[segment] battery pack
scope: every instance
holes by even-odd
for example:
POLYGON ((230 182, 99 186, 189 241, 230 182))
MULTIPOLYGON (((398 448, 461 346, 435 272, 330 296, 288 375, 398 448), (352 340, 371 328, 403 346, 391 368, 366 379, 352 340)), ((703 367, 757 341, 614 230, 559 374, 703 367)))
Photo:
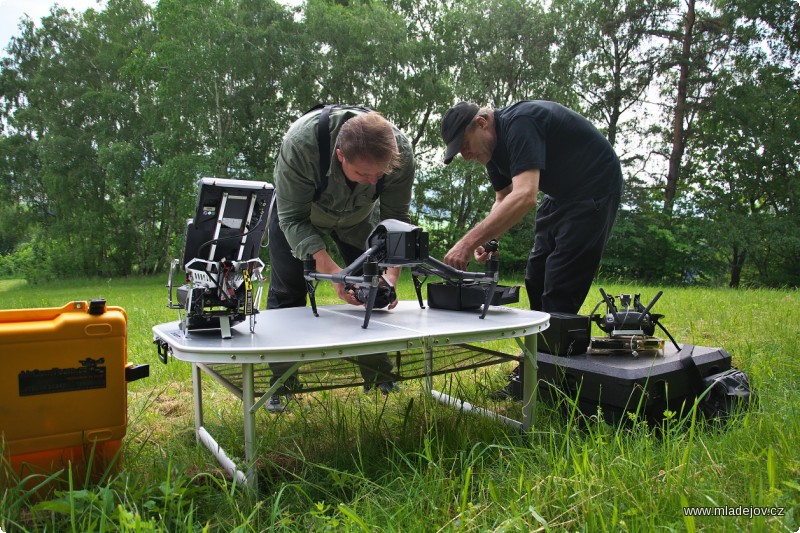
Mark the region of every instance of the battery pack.
POLYGON ((549 354, 562 356, 586 353, 588 347, 590 343, 590 318, 586 315, 582 315, 552 312, 550 316, 550 326, 544 331, 538 334, 538 350, 549 354))

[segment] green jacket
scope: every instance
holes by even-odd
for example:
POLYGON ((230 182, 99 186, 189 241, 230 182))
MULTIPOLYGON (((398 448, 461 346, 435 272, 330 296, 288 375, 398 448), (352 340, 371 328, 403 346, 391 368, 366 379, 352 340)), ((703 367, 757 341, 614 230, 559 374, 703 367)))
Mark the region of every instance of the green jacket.
POLYGON ((274 182, 279 224, 296 258, 301 259, 326 247, 323 237, 335 231, 341 241, 365 250, 366 239, 377 224, 382 220, 391 218, 410 223, 409 212, 415 168, 412 146, 405 135, 395 128, 395 134, 402 163, 399 169, 381 178, 384 183, 379 197, 375 200, 376 186, 359 182, 352 191, 347 184, 335 151, 338 132, 345 119, 363 112, 358 110, 334 108, 330 114, 331 162, 328 171, 328 184, 317 202, 313 200, 316 189, 320 181, 317 126, 321 109, 304 115, 291 126, 284 138, 275 167, 274 182))

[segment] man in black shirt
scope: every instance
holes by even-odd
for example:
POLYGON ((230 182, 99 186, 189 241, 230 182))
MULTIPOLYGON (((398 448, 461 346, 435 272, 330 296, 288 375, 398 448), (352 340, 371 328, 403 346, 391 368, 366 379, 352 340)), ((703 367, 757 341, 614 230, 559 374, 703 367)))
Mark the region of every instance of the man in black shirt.
MULTIPOLYGON (((557 103, 544 101, 522 101, 502 109, 480 108, 474 103, 460 102, 446 112, 441 125, 441 133, 447 148, 444 161, 448 165, 459 152, 467 160, 473 160, 486 165, 488 176, 496 195, 494 204, 486 218, 466 233, 445 255, 444 262, 465 271, 471 257, 484 262, 487 255, 480 244, 499 237, 537 206, 539 190, 545 194, 537 210, 534 244, 528 259, 525 281, 531 308, 545 312, 578 313, 597 272, 620 202, 622 176, 619 161, 610 143, 585 117, 557 103)), ((518 370, 512 383, 504 390, 508 396, 518 397, 522 394, 518 370)))

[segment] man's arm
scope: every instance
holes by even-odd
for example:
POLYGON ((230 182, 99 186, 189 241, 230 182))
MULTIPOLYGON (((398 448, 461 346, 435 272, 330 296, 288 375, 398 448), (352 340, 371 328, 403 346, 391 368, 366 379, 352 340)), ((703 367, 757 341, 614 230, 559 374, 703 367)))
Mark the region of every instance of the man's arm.
MULTIPOLYGON (((316 272, 325 274, 334 274, 340 272, 341 268, 328 253, 325 248, 319 250, 312 255, 315 261, 316 272)), ((358 301, 353 293, 346 291, 344 283, 332 283, 334 289, 336 294, 339 298, 347 303, 354 305, 364 305, 358 301)))
MULTIPOLYGON (((321 249, 312 255, 316 263, 316 271, 325 274, 335 274, 342 270, 325 249, 321 249)), ((336 294, 339 298, 349 304, 362 306, 364 303, 357 300, 353 292, 349 292, 345 290, 345 284, 339 283, 332 283, 336 294)), ((396 287, 401 271, 401 267, 393 267, 387 269, 384 277, 391 286, 396 287)), ((397 306, 398 300, 396 299, 390 303, 388 308, 392 309, 397 306)))
POLYGON ((508 188, 498 191, 494 205, 486 218, 465 234, 445 255, 444 262, 460 270, 466 270, 470 259, 476 249, 490 240, 498 238, 517 223, 536 206, 540 174, 539 169, 532 169, 523 172, 513 177, 512 183, 508 188))
POLYGON ((319 178, 318 156, 310 158, 309 154, 316 154, 317 146, 314 125, 310 118, 300 118, 304 123, 292 125, 283 142, 276 161, 274 180, 277 209, 281 228, 294 256, 300 260, 325 248, 325 243, 320 232, 315 229, 310 219, 313 199, 319 178))

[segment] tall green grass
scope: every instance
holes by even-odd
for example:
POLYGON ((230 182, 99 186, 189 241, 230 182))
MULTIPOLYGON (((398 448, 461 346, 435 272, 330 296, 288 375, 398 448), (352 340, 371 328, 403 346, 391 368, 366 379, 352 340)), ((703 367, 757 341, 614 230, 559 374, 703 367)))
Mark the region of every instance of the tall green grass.
MULTIPOLYGON (((32 498, 23 481, 7 483, 0 494, 0 528, 4 531, 711 531, 797 531, 800 526, 800 362, 800 297, 796 291, 667 288, 655 308, 677 341, 725 348, 758 390, 758 405, 720 424, 694 417, 691 411, 671 414, 659 428, 634 417, 619 425, 582 417, 568 398, 558 407, 540 404, 533 431, 523 435, 496 423, 426 401, 420 382, 406 382, 399 393, 386 397, 350 389, 305 394, 289 413, 276 416, 258 412, 259 492, 255 495, 226 478, 211 455, 194 441, 190 365, 174 361, 165 366, 157 360, 150 327, 178 318, 166 305, 164 278, 84 280, 33 286, 13 281, 0 281, 0 308, 59 307, 70 301, 101 297, 126 310, 129 318, 128 361, 150 364, 152 377, 129 384, 128 432, 124 442, 123 468, 97 483, 70 484, 68 479, 45 499, 32 498), (686 506, 783 507, 783 516, 686 517, 683 510, 686 506)), ((205 386, 205 416, 210 430, 230 453, 242 457, 241 404, 227 392, 212 383, 205 386)), ((480 399, 485 390, 502 385, 510 365, 437 378, 437 387, 480 399)), ((648 302, 659 288, 635 285, 603 284, 608 294, 639 293, 648 302)), ((595 286, 582 309, 588 314, 601 297, 595 286)), ((403 299, 414 299, 410 281, 403 279, 400 292, 403 299)), ((515 415, 518 405, 502 401, 494 406, 515 415)), ((321 284, 320 301, 333 302, 332 293, 321 284)))

